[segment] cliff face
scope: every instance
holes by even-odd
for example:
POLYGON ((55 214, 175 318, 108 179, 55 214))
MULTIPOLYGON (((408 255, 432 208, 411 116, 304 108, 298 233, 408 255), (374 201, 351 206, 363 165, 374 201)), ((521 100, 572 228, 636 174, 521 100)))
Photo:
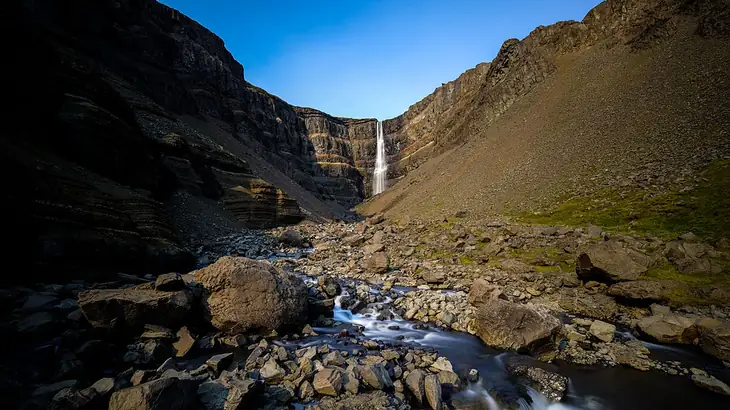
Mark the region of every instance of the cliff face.
MULTIPOLYGON (((340 146, 313 145, 305 121, 293 106, 245 82, 243 66, 234 60, 221 39, 183 14, 152 0, 109 0, 60 3, 49 0, 26 0, 9 7, 11 17, 3 28, 22 40, 10 46, 14 61, 9 99, 13 104, 0 144, 6 175, 13 175, 3 193, 14 216, 9 229, 17 238, 10 253, 32 260, 34 273, 45 275, 77 274, 81 271, 126 270, 160 271, 189 269, 194 261, 182 244, 187 241, 171 222, 180 214, 192 213, 167 202, 180 192, 215 204, 210 212, 223 213, 241 226, 262 227, 293 223, 303 219, 302 207, 314 218, 342 216, 340 203, 350 205, 362 199, 361 176, 350 168, 333 166, 317 157, 339 152, 340 146)), ((351 125, 347 135, 362 136, 355 121, 338 120, 351 125)))

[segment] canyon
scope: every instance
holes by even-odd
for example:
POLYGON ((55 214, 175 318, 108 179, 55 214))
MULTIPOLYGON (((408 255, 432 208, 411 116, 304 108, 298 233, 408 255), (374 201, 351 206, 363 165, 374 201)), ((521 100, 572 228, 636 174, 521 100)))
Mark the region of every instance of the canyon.
MULTIPOLYGON (((189 248, 191 216, 205 209, 211 220, 226 221, 197 228, 194 242, 234 225, 260 228, 292 223, 307 217, 317 220, 348 217, 348 210, 371 196, 376 153, 377 119, 337 118, 312 108, 295 107, 244 80, 244 67, 226 50, 223 40, 187 16, 152 0, 122 0, 61 7, 49 1, 24 1, 15 6, 10 29, 29 43, 17 49, 19 64, 13 68, 12 78, 24 87, 13 88, 9 128, 2 140, 4 164, 19 176, 11 180, 5 196, 17 216, 11 229, 19 234, 13 252, 33 260, 38 272, 52 265, 63 271, 90 270, 112 266, 135 269, 157 265, 159 270, 193 266, 189 248), (91 246, 98 256, 91 259, 78 257, 91 246)), ((562 22, 538 28, 523 40, 508 39, 492 62, 480 64, 442 86, 396 118, 383 120, 388 186, 466 142, 502 145, 492 124, 504 114, 521 101, 542 83, 559 77, 568 60, 574 67, 594 53, 657 53, 678 38, 715 45, 718 65, 723 61, 722 43, 712 40, 727 35, 728 3, 712 1, 611 0, 600 4, 580 22, 562 22)), ((426 201, 424 215, 440 210, 441 199, 403 200, 403 189, 424 178, 419 173, 363 208, 373 212, 426 201)), ((714 118, 699 118, 703 122, 722 119, 728 108, 721 96, 728 86, 726 71, 709 61, 690 69, 716 70, 714 91, 698 102, 695 112, 711 106, 714 118)), ((703 137, 714 144, 714 152, 725 152, 722 134, 728 128, 716 127, 714 134, 703 137)), ((497 212, 506 199, 482 208, 497 212)), ((594 137, 588 133, 580 137, 575 146, 594 137)), ((531 197, 541 197, 544 192, 529 191, 531 197)), ((545 145, 544 138, 526 146, 545 145)), ((536 169, 547 163, 538 157, 536 169)), ((609 154, 599 152, 598 163, 609 154)), ((517 158, 512 166, 525 166, 517 158)), ((570 179, 562 174, 554 180, 570 179)))
POLYGON ((730 4, 729 0, 606 0, 582 19, 538 28, 522 40, 507 39, 492 61, 480 63, 391 119, 336 117, 313 108, 295 106, 246 81, 244 66, 234 59, 221 38, 181 12, 152 0, 104 0, 69 2, 23 0, 9 5, 8 33, 10 92, 0 147, 11 264, 0 291, 0 327, 10 347, 0 350, 0 403, 4 408, 73 410, 305 408, 322 409, 565 409, 726 408, 730 391, 730 198, 730 4))

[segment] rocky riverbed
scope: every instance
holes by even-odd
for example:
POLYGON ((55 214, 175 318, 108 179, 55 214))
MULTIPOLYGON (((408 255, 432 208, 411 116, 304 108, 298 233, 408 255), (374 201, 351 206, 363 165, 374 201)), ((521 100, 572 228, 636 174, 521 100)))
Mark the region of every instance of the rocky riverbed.
POLYGON ((287 408, 352 409, 446 409, 568 408, 613 409, 674 408, 721 408, 730 402, 730 328, 725 287, 699 287, 650 275, 659 267, 685 272, 718 270, 729 259, 725 243, 707 244, 690 234, 672 241, 613 235, 598 228, 528 227, 493 221, 466 224, 458 220, 429 225, 407 221, 392 222, 379 215, 358 223, 305 224, 266 231, 250 230, 197 245, 198 271, 143 277, 121 274, 104 282, 76 282, 4 289, 0 295, 5 314, 3 328, 11 344, 3 350, 0 385, 4 408, 115 409, 205 408, 210 409, 287 408), (705 303, 691 303, 701 296, 705 303))

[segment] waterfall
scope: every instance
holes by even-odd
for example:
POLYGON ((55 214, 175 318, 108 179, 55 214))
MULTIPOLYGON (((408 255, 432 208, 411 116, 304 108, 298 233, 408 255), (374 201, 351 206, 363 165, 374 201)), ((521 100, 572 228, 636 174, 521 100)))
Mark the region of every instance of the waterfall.
POLYGON ((377 146, 376 159, 373 177, 373 195, 379 194, 387 188, 386 183, 388 165, 385 156, 385 146, 382 123, 383 122, 377 121, 377 146))

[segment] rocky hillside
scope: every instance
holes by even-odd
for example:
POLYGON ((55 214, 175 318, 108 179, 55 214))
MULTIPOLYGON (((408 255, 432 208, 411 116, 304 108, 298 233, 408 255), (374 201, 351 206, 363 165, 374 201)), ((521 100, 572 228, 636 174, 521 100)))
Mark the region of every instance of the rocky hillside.
POLYGON ((563 22, 536 29, 524 40, 507 40, 494 60, 468 72, 409 109, 404 115, 385 123, 393 167, 391 178, 429 160, 363 209, 367 213, 384 210, 395 216, 441 217, 463 211, 480 216, 550 208, 563 199, 579 196, 587 198, 582 210, 591 209, 591 200, 604 199, 603 190, 620 188, 604 206, 624 198, 635 188, 652 197, 661 188, 686 193, 708 178, 698 175, 707 165, 728 155, 728 130, 730 82, 728 35, 730 31, 730 8, 727 1, 647 0, 635 1, 609 0, 596 7, 580 22, 563 22))

